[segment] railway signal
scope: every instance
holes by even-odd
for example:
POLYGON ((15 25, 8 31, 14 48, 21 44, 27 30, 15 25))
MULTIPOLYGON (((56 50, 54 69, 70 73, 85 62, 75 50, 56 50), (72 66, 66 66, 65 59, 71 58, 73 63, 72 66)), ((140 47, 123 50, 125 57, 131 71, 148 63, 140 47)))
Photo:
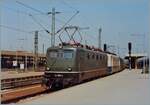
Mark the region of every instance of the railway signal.
POLYGON ((129 42, 128 45, 129 54, 131 54, 132 44, 133 43, 129 42))
POLYGON ((107 44, 104 44, 104 51, 107 51, 107 44))
POLYGON ((132 43, 130 42, 128 43, 128 47, 129 59, 129 70, 131 70, 131 55, 132 43))

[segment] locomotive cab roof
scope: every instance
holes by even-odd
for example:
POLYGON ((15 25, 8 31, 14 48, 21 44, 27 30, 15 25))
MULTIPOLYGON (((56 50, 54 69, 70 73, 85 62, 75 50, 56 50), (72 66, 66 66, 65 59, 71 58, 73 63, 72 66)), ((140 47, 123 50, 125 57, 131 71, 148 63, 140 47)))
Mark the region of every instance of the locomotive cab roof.
POLYGON ((101 52, 105 52, 103 51, 99 48, 95 48, 93 45, 92 47, 87 45, 83 45, 80 43, 70 43, 62 42, 64 43, 60 43, 59 46, 51 47, 47 48, 49 49, 47 50, 52 49, 67 48, 79 48, 80 50, 80 48, 89 50, 94 51, 101 52))
POLYGON ((113 55, 116 56, 118 56, 114 53, 110 52, 101 50, 100 48, 95 48, 93 45, 92 47, 87 45, 82 45, 82 44, 77 42, 75 43, 69 43, 64 42, 60 43, 58 46, 50 47, 46 50, 52 50, 65 49, 83 49, 96 52, 100 52, 113 55))

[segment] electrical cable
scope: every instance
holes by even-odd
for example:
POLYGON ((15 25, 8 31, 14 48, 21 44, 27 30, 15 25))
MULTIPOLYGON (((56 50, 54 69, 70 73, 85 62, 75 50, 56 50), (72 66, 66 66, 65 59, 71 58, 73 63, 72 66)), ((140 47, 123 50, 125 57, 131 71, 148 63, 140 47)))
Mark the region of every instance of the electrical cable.
MULTIPOLYGON (((30 6, 18 1, 16 1, 17 3, 25 7, 35 11, 42 14, 46 15, 46 13, 41 12, 41 11, 30 6)), ((56 34, 60 32, 73 18, 79 13, 79 11, 75 11, 77 12, 64 24, 62 28, 59 29, 56 33, 56 34)), ((48 30, 34 18, 33 15, 30 14, 29 16, 31 16, 33 20, 41 26, 46 32, 50 34, 48 30)))
POLYGON ((17 1, 15 2, 25 7, 37 12, 41 14, 46 15, 46 13, 42 12, 41 11, 30 6, 23 3, 19 1, 17 1))
POLYGON ((62 30, 63 30, 68 23, 80 12, 78 11, 65 23, 56 33, 57 34, 62 30))
POLYGON ((22 14, 28 15, 30 13, 24 12, 26 11, 16 10, 16 9, 5 6, 1 6, 8 10, 18 13, 19 12, 22 14))
POLYGON ((0 27, 1 27, 9 29, 20 32, 27 33, 32 33, 21 29, 20 29, 8 26, 2 25, 0 25, 0 27))
POLYGON ((33 15, 29 14, 30 17, 40 26, 49 34, 51 35, 51 34, 41 23, 37 21, 35 17, 33 15))
MULTIPOLYGON (((20 29, 8 26, 2 25, 0 25, 0 27, 1 27, 12 30, 25 33, 32 34, 34 32, 36 31, 29 31, 31 32, 20 29)), ((41 34, 38 34, 41 36, 46 38, 46 39, 50 38, 47 36, 47 37, 41 34)), ((39 32, 46 31, 44 30, 40 30, 39 32)))
POLYGON ((61 0, 62 3, 72 9, 76 11, 76 12, 79 11, 75 8, 71 6, 63 0, 61 0))

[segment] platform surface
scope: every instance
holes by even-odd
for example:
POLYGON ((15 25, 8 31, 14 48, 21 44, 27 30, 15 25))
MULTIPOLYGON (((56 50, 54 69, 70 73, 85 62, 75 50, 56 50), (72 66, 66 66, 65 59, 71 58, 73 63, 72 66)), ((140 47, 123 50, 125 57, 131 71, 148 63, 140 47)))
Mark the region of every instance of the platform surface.
POLYGON ((136 70, 128 71, 130 70, 125 70, 121 72, 113 75, 102 78, 92 81, 85 83, 72 87, 60 90, 56 92, 51 93, 46 95, 39 96, 38 98, 29 100, 22 103, 20 104, 29 105, 76 105, 125 105, 150 105, 150 75, 148 74, 141 74, 141 70, 136 70))

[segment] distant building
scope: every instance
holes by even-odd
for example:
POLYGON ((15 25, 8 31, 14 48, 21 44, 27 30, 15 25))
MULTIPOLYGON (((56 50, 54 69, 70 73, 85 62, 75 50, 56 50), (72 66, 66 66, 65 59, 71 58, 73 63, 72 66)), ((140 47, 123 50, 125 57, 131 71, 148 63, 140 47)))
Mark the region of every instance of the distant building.
MULTIPOLYGON (((141 53, 137 54, 131 54, 131 68, 133 69, 137 68, 136 60, 139 58, 146 57, 148 55, 146 54, 141 53)), ((125 57, 126 60, 129 60, 129 55, 128 53, 125 57)))
MULTIPOLYGON (((5 51, 7 50, 3 51, 5 50, 1 51, 1 66, 2 70, 4 68, 11 69, 15 67, 15 68, 19 68, 20 64, 24 64, 25 66, 25 67, 29 68, 34 66, 34 59, 35 57, 33 53, 25 51, 5 51)), ((43 67, 46 61, 46 58, 44 54, 38 54, 38 65, 39 67, 43 67)))

